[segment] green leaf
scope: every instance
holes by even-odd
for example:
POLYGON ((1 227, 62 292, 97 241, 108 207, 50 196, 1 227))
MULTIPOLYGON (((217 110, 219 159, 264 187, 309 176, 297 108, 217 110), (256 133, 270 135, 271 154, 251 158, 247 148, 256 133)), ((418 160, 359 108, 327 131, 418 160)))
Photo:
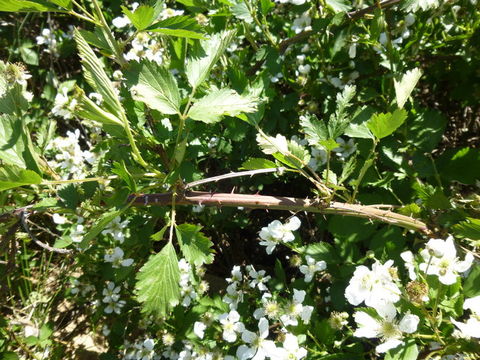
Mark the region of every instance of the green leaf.
POLYGON ((42 182, 42 178, 36 172, 29 170, 22 169, 16 166, 12 165, 3 165, 0 169, 0 191, 3 191, 9 189, 26 185, 39 184, 42 182))
POLYGON ((260 134, 257 134, 256 140, 263 152, 268 155, 276 153, 288 154, 288 143, 286 139, 283 135, 279 134, 275 137, 268 136, 264 136, 260 134))
POLYGON ((350 10, 351 8, 351 3, 345 0, 326 0, 326 3, 328 7, 329 7, 337 13, 340 12, 345 12, 350 10))
POLYGON ((387 352, 386 357, 385 355, 385 360, 417 360, 419 353, 417 345, 413 339, 408 339, 404 344, 387 352))
POLYGON ((76 92, 75 98, 78 104, 75 108, 74 113, 78 116, 85 119, 96 121, 102 124, 121 128, 120 131, 123 131, 123 122, 116 116, 100 107, 87 96, 84 91, 77 87, 76 92))
POLYGON ((27 131, 21 119, 16 116, 8 115, 0 115, 0 159, 6 164, 14 165, 23 168, 33 170, 39 173, 41 172, 37 164, 37 155, 27 131))
POLYGON ((79 31, 75 28, 74 33, 74 38, 77 44, 78 50, 81 58, 84 71, 84 76, 89 85, 97 92, 102 95, 104 102, 105 110, 116 116, 117 118, 122 119, 124 115, 124 112, 112 83, 106 73, 101 62, 96 56, 93 51, 79 31))
POLYGON ((460 222, 460 223, 453 226, 452 229, 455 235, 462 238, 468 238, 474 240, 480 240, 480 219, 477 219, 468 217, 465 221, 460 222))
POLYGON ((254 20, 251 15, 245 2, 240 2, 230 7, 230 10, 235 17, 246 22, 247 23, 253 23, 254 20))
POLYGON ((419 68, 415 68, 408 71, 400 77, 398 81, 394 78, 394 84, 397 104, 400 109, 402 109, 416 85, 422 74, 422 72, 419 68))
POLYGON ((170 308, 178 304, 180 296, 180 290, 179 286, 180 274, 178 266, 178 261, 175 250, 171 242, 168 242, 159 253, 153 256, 143 265, 136 277, 137 281, 135 288, 138 301, 144 305, 141 311, 158 316, 162 316, 166 314, 170 308))
POLYGON ((310 145, 315 146, 319 146, 321 141, 328 139, 328 131, 326 126, 324 122, 319 120, 315 115, 307 115, 300 117, 300 124, 307 140, 310 145))
POLYGON ((234 31, 224 31, 211 35, 210 39, 200 40, 200 42, 196 48, 191 58, 188 59, 186 65, 186 74, 191 87, 196 88, 206 79, 214 65, 215 65, 231 41, 235 33, 234 31))
POLYGON ((214 123, 220 121, 223 115, 235 116, 244 113, 251 113, 256 111, 258 103, 258 99, 252 96, 239 95, 238 93, 231 89, 223 88, 225 89, 214 90, 202 98, 196 101, 190 109, 188 115, 191 119, 201 121, 207 123, 214 123))
POLYGON ((182 38, 199 39, 203 39, 205 38, 200 26, 195 19, 188 16, 174 16, 161 21, 154 24, 147 29, 149 31, 161 33, 168 35, 182 38))
POLYGON ((351 106, 351 101, 356 93, 356 87, 353 85, 347 85, 342 92, 337 94, 336 99, 337 106, 336 111, 330 118, 327 127, 330 140, 331 139, 335 139, 343 134, 350 122, 351 121, 347 118, 347 114, 346 110, 351 106))
POLYGON ((260 0, 260 5, 261 11, 264 16, 267 15, 270 10, 271 9, 275 7, 275 4, 270 0, 260 0))
POLYGON ((176 227, 176 234, 183 254, 187 261, 196 265, 199 266, 205 263, 209 264, 213 262, 214 256, 211 248, 214 244, 200 231, 202 227, 197 225, 187 224, 182 224, 176 227))
POLYGON ((441 140, 448 121, 446 117, 439 111, 433 109, 429 109, 418 112, 409 125, 407 136, 408 141, 413 147, 425 152, 430 152, 435 149, 441 140))
POLYGON ((474 297, 478 295, 480 295, 480 266, 478 265, 473 265, 465 281, 463 286, 463 290, 465 297, 474 297))
POLYGON ((466 147, 459 149, 448 149, 436 160, 438 172, 442 178, 451 181, 457 181, 466 184, 475 184, 480 178, 480 149, 466 147))
POLYGON ((109 223, 117 217, 121 215, 128 207, 128 205, 118 210, 113 209, 103 214, 100 218, 91 228, 85 235, 81 243, 79 244, 82 248, 87 246, 90 241, 91 241, 101 233, 109 223))
POLYGON ((381 139, 390 135, 398 128, 403 124, 407 117, 407 112, 402 109, 398 109, 391 113, 382 113, 373 115, 371 119, 367 123, 368 128, 372 131, 376 138, 381 139))
POLYGON ((120 161, 122 162, 114 162, 112 171, 113 173, 118 175, 121 179, 125 181, 128 187, 132 192, 136 192, 136 184, 134 179, 126 167, 124 161, 120 161))
POLYGON ((11 12, 33 12, 56 11, 62 11, 57 8, 53 6, 46 1, 38 0, 29 0, 31 1, 23 0, 2 0, 0 3, 0 11, 11 12))
POLYGON ((129 18, 132 23, 137 29, 137 30, 141 31, 145 29, 152 24, 155 19, 154 18, 155 9, 153 7, 146 5, 139 5, 133 13, 125 6, 121 6, 123 13, 129 18))
POLYGON ((142 62, 133 64, 130 69, 126 72, 127 83, 130 88, 132 96, 135 100, 144 102, 149 108, 157 110, 164 114, 178 114, 181 101, 177 83, 175 79, 168 69, 149 61, 142 62))
POLYGON ((48 0, 51 2, 64 8, 64 9, 71 10, 72 8, 72 0, 48 0))
POLYGON ((22 59, 26 64, 38 66, 39 62, 39 58, 37 52, 31 48, 32 45, 25 44, 21 44, 23 45, 19 48, 22 59))
POLYGON ((277 165, 273 162, 267 159, 259 158, 251 158, 246 161, 242 163, 242 169, 249 170, 264 169, 273 168, 277 168, 277 165))

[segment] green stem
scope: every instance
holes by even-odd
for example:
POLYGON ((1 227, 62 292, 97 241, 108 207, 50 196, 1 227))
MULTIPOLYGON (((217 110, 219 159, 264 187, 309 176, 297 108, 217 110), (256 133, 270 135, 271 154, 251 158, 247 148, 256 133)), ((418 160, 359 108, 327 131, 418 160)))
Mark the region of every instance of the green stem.
POLYGON ((359 175, 355 183, 354 191, 351 198, 351 202, 354 202, 358 192, 361 183, 367 171, 373 163, 373 159, 375 155, 375 152, 378 141, 377 139, 374 139, 372 149, 371 149, 367 159, 364 164, 360 171, 359 175))

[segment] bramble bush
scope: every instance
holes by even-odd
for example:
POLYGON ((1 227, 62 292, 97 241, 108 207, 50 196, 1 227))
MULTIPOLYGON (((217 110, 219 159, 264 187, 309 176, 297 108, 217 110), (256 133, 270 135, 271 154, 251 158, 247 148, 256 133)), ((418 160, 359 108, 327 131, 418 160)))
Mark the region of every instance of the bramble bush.
POLYGON ((480 14, 476 0, 355 0, 208 0, 147 1, 143 4, 104 0, 1 0, 0 5, 0 268, 1 275, 0 359, 336 359, 480 359, 480 271, 477 248, 480 244, 480 141, 480 14))

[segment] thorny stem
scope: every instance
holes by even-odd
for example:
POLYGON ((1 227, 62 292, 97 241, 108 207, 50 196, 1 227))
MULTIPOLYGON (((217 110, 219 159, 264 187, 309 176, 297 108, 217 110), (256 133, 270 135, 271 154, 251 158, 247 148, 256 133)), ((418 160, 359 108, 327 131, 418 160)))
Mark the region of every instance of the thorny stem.
POLYGON ((241 207, 253 209, 284 210, 297 212, 301 211, 326 214, 332 214, 357 217, 379 221, 412 230, 420 232, 426 235, 432 235, 426 224, 419 220, 387 210, 376 207, 336 202, 322 202, 317 199, 308 199, 274 196, 237 194, 233 193, 215 193, 192 191, 187 191, 182 194, 173 194, 172 192, 159 194, 147 194, 131 196, 129 200, 133 206, 168 206, 172 204, 175 196, 175 205, 196 205, 236 207, 241 207))

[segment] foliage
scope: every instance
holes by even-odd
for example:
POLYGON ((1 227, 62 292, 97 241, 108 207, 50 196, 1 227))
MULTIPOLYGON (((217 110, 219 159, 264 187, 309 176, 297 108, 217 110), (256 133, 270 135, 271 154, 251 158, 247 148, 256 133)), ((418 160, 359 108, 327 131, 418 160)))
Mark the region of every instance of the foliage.
POLYGON ((99 359, 418 359, 479 358, 480 313, 478 249, 480 239, 478 119, 480 24, 476 1, 359 1, 249 0, 221 1, 188 0, 127 3, 105 0, 82 1, 58 0, 6 0, 0 3, 0 264, 1 279, 0 359, 53 359, 81 357, 80 339, 96 343, 88 355, 99 359))

